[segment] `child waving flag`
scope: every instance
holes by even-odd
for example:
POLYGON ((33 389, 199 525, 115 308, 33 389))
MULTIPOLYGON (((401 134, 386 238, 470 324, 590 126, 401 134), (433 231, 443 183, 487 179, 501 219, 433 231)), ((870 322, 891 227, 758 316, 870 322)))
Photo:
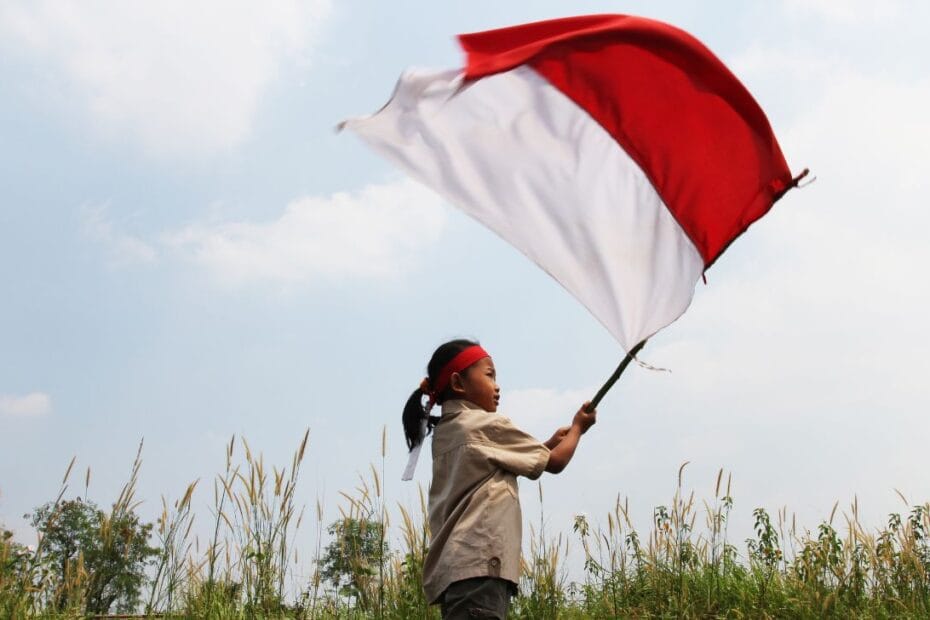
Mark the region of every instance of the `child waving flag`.
POLYGON ((490 357, 474 343, 455 341, 436 350, 425 383, 411 398, 403 418, 412 459, 404 476, 409 479, 425 435, 434 427, 430 520, 433 540, 426 562, 425 586, 431 602, 441 602, 444 617, 462 617, 469 609, 478 617, 504 617, 510 589, 518 577, 520 537, 516 476, 537 477, 544 471, 560 472, 573 454, 582 433, 594 422, 593 409, 648 338, 680 317, 692 301, 695 284, 728 247, 806 174, 792 175, 765 114, 748 91, 715 55, 687 32, 655 20, 625 15, 588 15, 539 22, 459 36, 466 58, 464 70, 405 72, 389 102, 375 114, 342 124, 388 159, 506 240, 545 270, 592 312, 627 351, 627 356, 597 395, 576 414, 571 426, 542 445, 496 414, 497 390, 490 357), (431 405, 442 404, 441 418, 428 417, 431 405))
POLYGON ((548 441, 541 443, 496 412, 500 396, 493 359, 477 342, 456 339, 438 347, 427 366, 428 375, 409 399, 403 413, 404 430, 414 463, 425 434, 432 430, 433 475, 430 486, 428 510, 431 539, 424 567, 424 586, 428 601, 441 604, 443 618, 504 618, 519 579, 522 532, 522 520, 516 476, 537 479, 543 472, 560 473, 573 457, 581 436, 595 423, 596 413, 581 407, 568 427, 558 429, 548 441), (442 406, 439 418, 428 415, 434 405, 442 406))

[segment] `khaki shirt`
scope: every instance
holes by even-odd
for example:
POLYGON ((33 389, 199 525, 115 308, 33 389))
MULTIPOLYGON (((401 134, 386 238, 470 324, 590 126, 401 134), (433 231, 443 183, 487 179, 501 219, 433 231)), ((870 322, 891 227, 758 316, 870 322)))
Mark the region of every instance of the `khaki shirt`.
POLYGON ((431 540, 424 566, 424 587, 427 599, 433 604, 451 583, 468 578, 489 576, 519 583, 522 521, 516 477, 520 475, 536 480, 548 464, 549 449, 533 437, 517 428, 505 416, 488 412, 465 400, 451 400, 442 404, 442 416, 434 430, 432 443, 433 471, 429 494, 429 521, 431 540))

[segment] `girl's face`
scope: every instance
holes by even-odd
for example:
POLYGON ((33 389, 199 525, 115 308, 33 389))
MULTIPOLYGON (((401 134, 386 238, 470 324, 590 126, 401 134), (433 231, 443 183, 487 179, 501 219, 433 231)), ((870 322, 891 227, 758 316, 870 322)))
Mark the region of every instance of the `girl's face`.
POLYGON ((490 412, 495 412, 500 398, 500 389, 496 382, 496 373, 493 361, 489 356, 480 360, 461 373, 454 373, 450 381, 450 385, 457 398, 465 399, 490 412))

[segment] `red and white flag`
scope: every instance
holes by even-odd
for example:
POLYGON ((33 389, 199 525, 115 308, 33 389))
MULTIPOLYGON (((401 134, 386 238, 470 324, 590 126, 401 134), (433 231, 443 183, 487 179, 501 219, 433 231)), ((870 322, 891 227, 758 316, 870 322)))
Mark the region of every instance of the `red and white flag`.
POLYGON ((539 22, 458 37, 467 57, 465 70, 405 72, 391 100, 376 114, 344 123, 374 149, 518 248, 557 280, 597 317, 628 351, 680 316, 689 306, 696 282, 732 241, 769 209, 795 183, 763 111, 735 76, 709 50, 689 34, 664 23, 632 16, 594 15, 539 22))

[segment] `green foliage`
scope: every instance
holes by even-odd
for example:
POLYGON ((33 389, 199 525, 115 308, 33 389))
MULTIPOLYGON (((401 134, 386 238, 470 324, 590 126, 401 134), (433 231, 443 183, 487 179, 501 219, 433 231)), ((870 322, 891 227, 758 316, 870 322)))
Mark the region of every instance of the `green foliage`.
MULTIPOLYGON (((129 481, 108 513, 83 499, 64 499, 65 483, 57 499, 31 513, 39 536, 35 546, 25 547, 0 527, 0 618, 75 617, 117 609, 176 617, 217 618, 439 618, 438 607, 428 605, 423 592, 423 566, 429 539, 424 492, 421 488, 419 511, 387 511, 381 474, 374 468, 352 493, 342 493, 341 519, 324 528, 322 503, 317 501, 313 574, 309 580, 291 571, 297 560, 292 550, 301 518, 292 495, 307 439, 306 434, 289 467, 265 469, 261 456, 253 456, 243 441, 245 461, 239 461, 232 440, 227 448, 225 471, 214 480, 213 537, 203 550, 191 544, 193 482, 176 501, 162 500, 163 511, 154 527, 139 520, 133 493, 140 462, 138 455, 129 481), (390 518, 399 514, 400 527, 391 532, 390 518), (148 546, 150 537, 158 544, 157 554, 148 546)), ((701 505, 683 486, 683 466, 671 502, 655 508, 648 529, 635 529, 626 501, 617 500, 603 519, 576 516, 571 551, 583 554, 584 571, 571 582, 566 566, 570 540, 560 532, 548 537, 545 518, 529 529, 519 595, 512 603, 511 618, 930 618, 930 504, 908 505, 906 512, 891 514, 885 526, 875 530, 861 526, 855 501, 846 512, 836 510, 813 531, 799 530, 785 509, 773 513, 761 506, 751 513, 754 534, 739 547, 728 538, 729 523, 738 514, 728 479, 718 474, 712 497, 701 505)))
POLYGON ((767 609, 768 601, 766 597, 771 583, 777 574, 778 569, 783 557, 778 534, 772 524, 768 512, 762 508, 758 508, 753 511, 755 525, 756 539, 747 539, 750 569, 752 574, 756 581, 759 596, 758 607, 763 610, 767 609))
POLYGON ((13 540, 13 533, 0 526, 0 618, 12 618, 25 616, 27 608, 25 598, 21 589, 22 577, 27 572, 33 553, 29 548, 13 540))
POLYGON ((381 568, 388 554, 388 545, 384 538, 383 524, 375 520, 346 517, 336 521, 329 526, 328 532, 334 539, 326 548, 321 562, 323 578, 329 582, 340 595, 357 603, 366 610, 371 606, 370 594, 374 581, 380 579, 381 568))
POLYGON ((0 526, 0 591, 12 584, 8 577, 21 573, 27 564, 32 553, 29 548, 13 540, 13 533, 0 526))
POLYGON ((727 526, 734 503, 728 485, 723 492, 719 476, 713 501, 705 502, 706 532, 696 533, 693 500, 682 495, 681 484, 670 506, 657 507, 647 545, 640 545, 640 536, 629 521, 626 503, 617 502, 615 510, 607 515, 607 527, 595 529, 584 515, 576 518, 574 529, 585 555, 585 582, 568 586, 569 597, 558 613, 561 618, 670 617, 695 618, 717 617, 792 618, 922 618, 930 616, 927 557, 930 505, 914 506, 909 516, 892 515, 887 528, 874 535, 863 529, 858 520, 858 506, 854 502, 846 519, 848 526, 844 536, 832 526, 833 515, 813 532, 799 532, 784 510, 775 519, 762 507, 753 511, 755 536, 747 541, 743 558, 727 539, 727 526))
POLYGON ((55 504, 49 503, 32 512, 31 522, 43 540, 47 574, 44 576, 53 594, 49 603, 52 608, 60 611, 80 609, 89 614, 105 614, 115 607, 119 611, 132 611, 138 607, 141 591, 146 579, 145 571, 158 551, 147 544, 153 525, 145 523, 132 511, 121 511, 109 516, 92 502, 78 498, 55 504))

